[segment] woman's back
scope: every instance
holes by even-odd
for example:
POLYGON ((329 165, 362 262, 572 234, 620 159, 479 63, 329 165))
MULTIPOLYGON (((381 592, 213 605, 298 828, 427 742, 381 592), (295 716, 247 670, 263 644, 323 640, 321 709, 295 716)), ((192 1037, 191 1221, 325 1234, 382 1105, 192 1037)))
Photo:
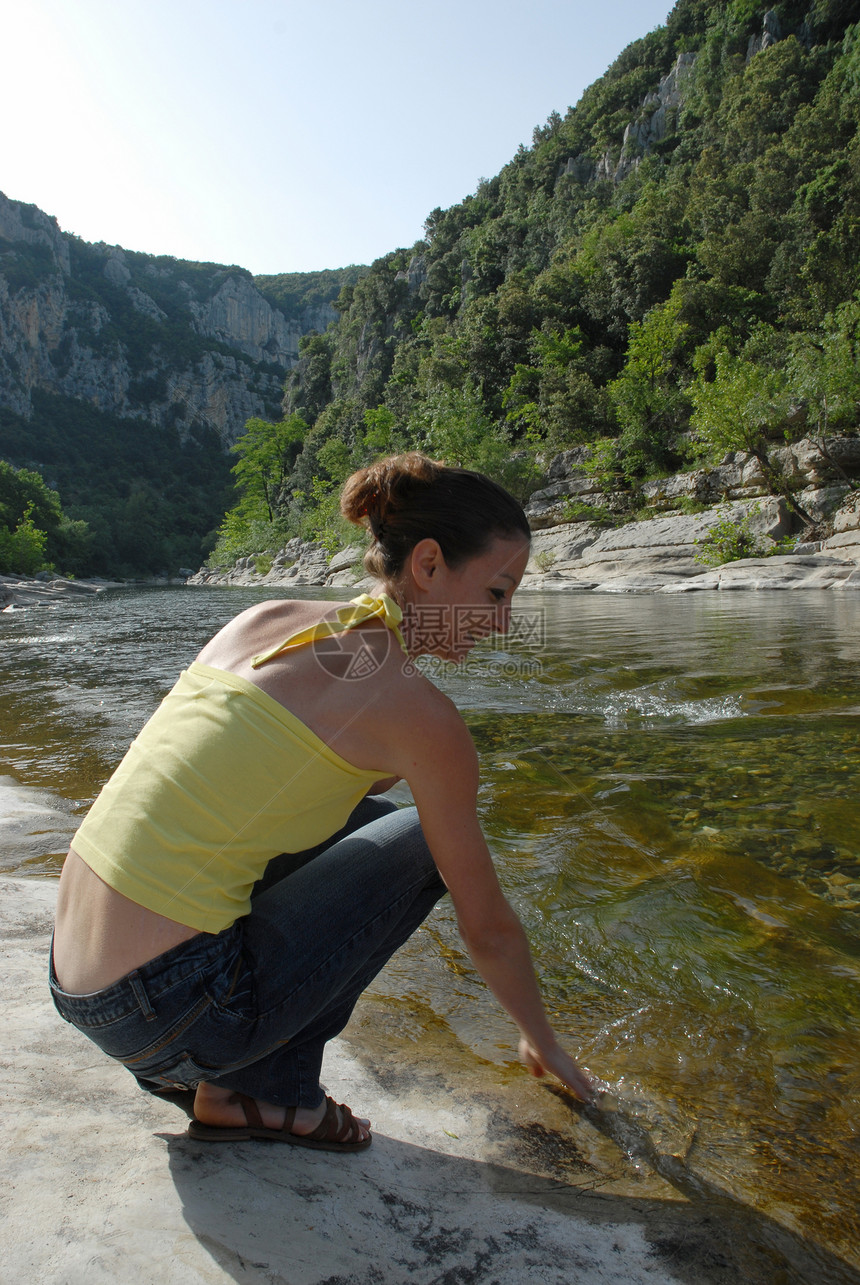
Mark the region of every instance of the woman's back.
POLYGON ((197 661, 239 675, 281 704, 336 753, 359 769, 383 768, 386 777, 397 772, 394 763, 388 761, 395 744, 402 744, 404 726, 421 715, 423 709, 449 701, 411 665, 392 626, 379 617, 305 645, 284 651, 256 666, 253 660, 316 623, 333 620, 350 604, 313 601, 277 600, 258 604, 228 623, 199 653, 197 661))
MULTIPOLYGON (((272 844, 268 856, 305 847, 316 823, 322 834, 366 792, 385 788, 396 775, 394 741, 419 722, 422 704, 445 698, 410 667, 390 628, 374 619, 322 641, 283 652, 255 669, 252 659, 324 619, 335 620, 343 604, 302 601, 274 601, 256 605, 227 624, 204 648, 142 733, 116 774, 124 802, 124 816, 115 816, 110 789, 105 790, 76 837, 82 853, 73 848, 65 867, 58 909, 55 957, 58 976, 69 989, 81 992, 102 987, 200 930, 217 931, 225 906, 206 915, 187 898, 155 895, 147 906, 133 874, 124 880, 101 868, 86 835, 92 830, 96 845, 116 826, 125 858, 135 865, 134 846, 153 844, 152 828, 171 812, 183 813, 187 781, 176 780, 176 764, 214 751, 221 756, 219 807, 239 832, 248 816, 282 826, 282 842, 272 844), (259 806, 259 791, 300 807, 320 795, 318 823, 306 816, 294 844, 290 839, 290 816, 259 806), (261 720, 276 730, 275 755, 254 746, 255 727, 261 720), (263 696, 257 701, 246 690, 244 703, 223 699, 250 686, 263 696), (146 811, 136 820, 134 798, 161 804, 146 811), (314 742, 319 741, 344 763, 323 760, 314 742), (282 720, 266 716, 268 701, 288 712, 282 720), (135 771, 135 758, 153 763, 153 771, 135 771), (239 683, 219 680, 219 674, 235 675, 239 683), (200 747, 200 726, 209 745, 200 747)), ((189 852, 195 836, 190 831, 175 861, 176 877, 183 886, 189 877, 184 867, 198 859, 215 881, 224 873, 211 863, 221 845, 216 837, 189 852)), ((232 887, 222 890, 233 901, 243 873, 231 868, 232 887)), ((267 842, 249 827, 249 843, 267 842)), ((262 729, 263 745, 271 745, 272 737, 262 729)), ((187 800, 199 815, 200 799, 187 800)), ((253 880, 245 874, 246 895, 253 880)), ((192 784, 198 772, 190 762, 192 784)))

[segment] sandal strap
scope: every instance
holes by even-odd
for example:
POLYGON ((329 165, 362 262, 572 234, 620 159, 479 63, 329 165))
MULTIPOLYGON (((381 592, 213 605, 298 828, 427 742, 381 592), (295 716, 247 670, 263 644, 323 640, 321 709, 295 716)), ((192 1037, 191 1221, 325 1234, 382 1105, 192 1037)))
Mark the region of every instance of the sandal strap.
POLYGON ((310 1139, 322 1142, 347 1142, 357 1140, 359 1132, 357 1124, 349 1107, 344 1104, 336 1104, 332 1098, 327 1095, 326 1099, 326 1110, 322 1120, 315 1130, 306 1136, 310 1139))
POLYGON ((262 1118, 260 1112, 254 1099, 236 1090, 228 1101, 234 1102, 238 1102, 242 1107, 245 1117, 246 1123, 249 1127, 260 1129, 264 1127, 262 1118))
MULTIPOLYGON (((350 1142, 359 1140, 359 1131, 357 1123, 349 1107, 344 1104, 336 1104, 330 1096, 325 1096, 326 1109, 320 1124, 310 1133, 304 1136, 314 1141, 325 1142, 350 1142)), ((255 1099, 236 1090, 229 1101, 241 1104, 248 1127, 256 1129, 265 1129, 264 1123, 255 1099)), ((297 1108, 293 1106, 286 1109, 285 1118, 282 1127, 283 1132, 291 1134, 297 1108)))

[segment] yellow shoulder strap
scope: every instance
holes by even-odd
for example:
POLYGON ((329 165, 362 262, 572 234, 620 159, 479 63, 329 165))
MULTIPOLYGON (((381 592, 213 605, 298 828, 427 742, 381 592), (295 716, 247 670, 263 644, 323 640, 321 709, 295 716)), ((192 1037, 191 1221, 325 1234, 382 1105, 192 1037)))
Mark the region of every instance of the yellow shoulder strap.
POLYGON ((252 658, 252 667, 256 668, 285 651, 307 645, 312 642, 353 628, 373 619, 381 619, 394 635, 404 653, 408 654, 400 628, 403 613, 395 601, 385 594, 374 597, 367 594, 362 594, 350 601, 350 605, 337 609, 337 621, 321 621, 298 632, 270 650, 252 658))

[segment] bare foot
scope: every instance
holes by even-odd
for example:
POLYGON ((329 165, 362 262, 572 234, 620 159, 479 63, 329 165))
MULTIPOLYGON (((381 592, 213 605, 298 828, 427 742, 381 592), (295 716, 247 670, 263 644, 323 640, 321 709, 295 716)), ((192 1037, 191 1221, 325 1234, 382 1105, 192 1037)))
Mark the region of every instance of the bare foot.
MULTIPOLYGON (((245 1114, 241 1104, 235 1097, 234 1091, 206 1083, 200 1083, 196 1091, 194 1106, 195 1116, 200 1123, 217 1127, 240 1128, 246 1124, 245 1114)), ((326 1103, 324 1098, 318 1108, 297 1107, 290 1132, 301 1136, 310 1134, 322 1121, 326 1108, 326 1103)), ((265 1127, 275 1129, 282 1129, 287 1108, 256 1099, 256 1103, 265 1127)), ((370 1136, 370 1120, 355 1117, 361 1141, 370 1136)))

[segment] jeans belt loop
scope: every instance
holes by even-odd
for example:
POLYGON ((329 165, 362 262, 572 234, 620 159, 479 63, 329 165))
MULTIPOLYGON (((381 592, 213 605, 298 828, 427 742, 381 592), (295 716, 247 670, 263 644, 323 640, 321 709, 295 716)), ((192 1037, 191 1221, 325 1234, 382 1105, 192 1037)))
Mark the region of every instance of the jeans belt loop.
POLYGON ((146 1021, 151 1021, 155 1019, 157 1015, 151 1005, 142 981, 137 970, 135 970, 128 975, 127 979, 136 998, 146 1021))

